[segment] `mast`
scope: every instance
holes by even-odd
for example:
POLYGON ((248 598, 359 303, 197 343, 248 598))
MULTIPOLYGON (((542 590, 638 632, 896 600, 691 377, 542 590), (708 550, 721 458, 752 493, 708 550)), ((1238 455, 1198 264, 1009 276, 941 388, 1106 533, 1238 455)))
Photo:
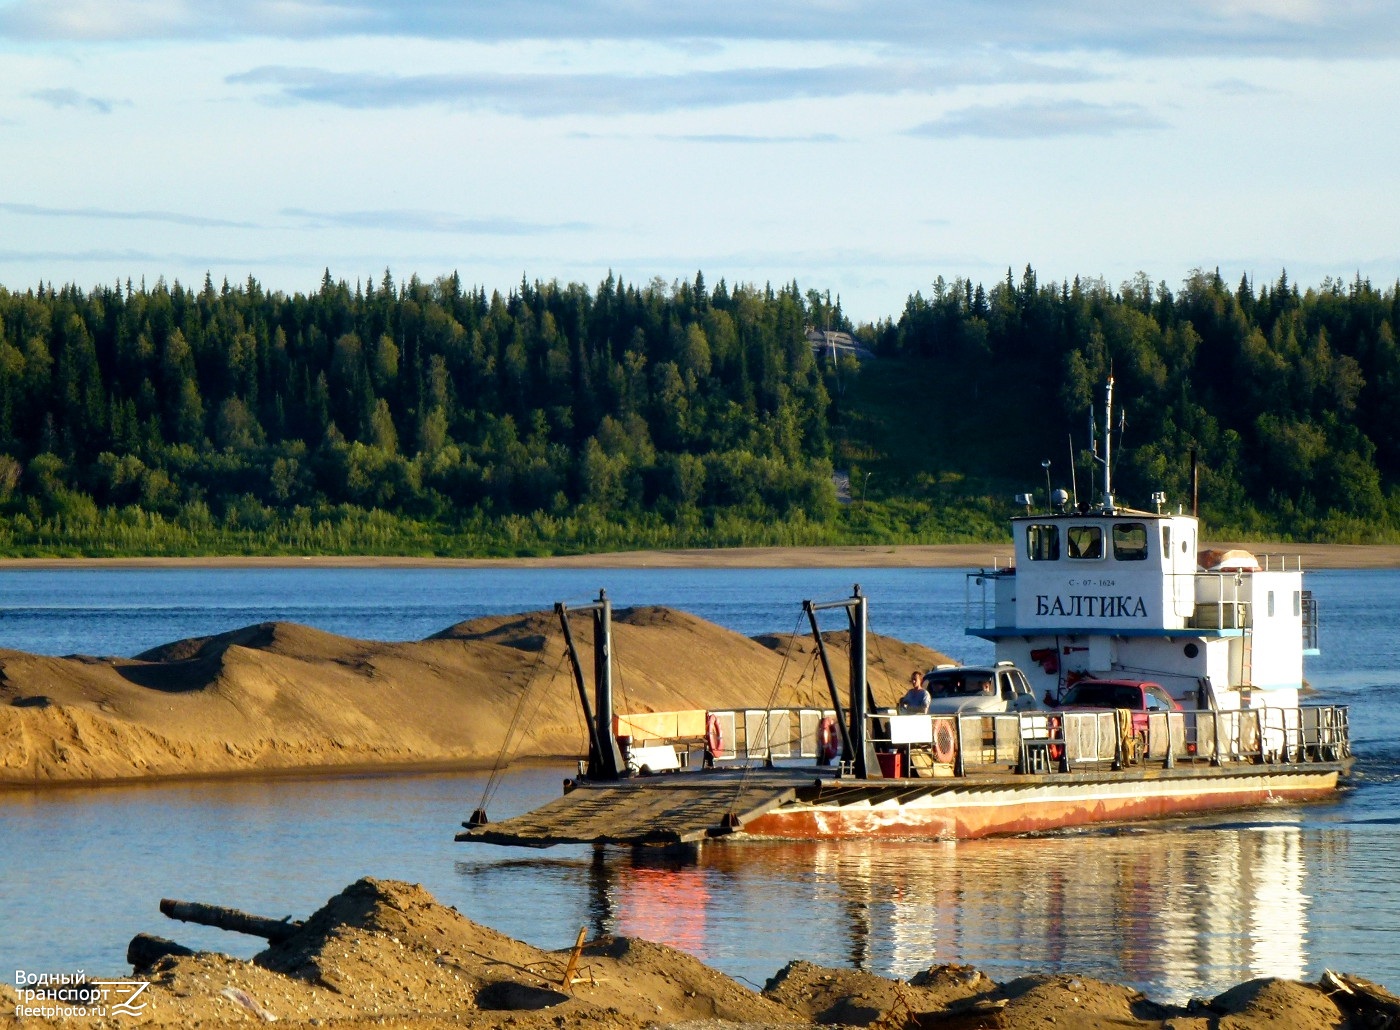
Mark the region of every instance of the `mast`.
POLYGON ((1105 389, 1104 483, 1103 504, 1105 509, 1111 511, 1114 506, 1111 478, 1112 474, 1112 408, 1114 379, 1109 375, 1105 389))
POLYGON ((878 778, 882 776, 873 745, 866 732, 870 692, 867 677, 867 653, 866 636, 868 623, 867 600, 856 583, 851 598, 842 601, 815 603, 809 600, 803 602, 803 607, 810 619, 836 710, 840 713, 840 706, 815 615, 818 610, 841 608, 846 610, 850 627, 850 678, 848 692, 849 721, 842 724, 843 762, 850 762, 853 774, 858 778, 878 778))
MULTIPOLYGON (((1112 490, 1112 433, 1113 376, 1108 376, 1105 388, 1105 426, 1103 456, 1098 456, 1096 439, 1094 442, 1094 458, 1103 464, 1103 488, 1102 507, 1105 512, 1111 513, 1115 507, 1112 490)), ((1092 415, 1091 416, 1091 441, 1094 433, 1092 415)))
POLYGON ((595 704, 590 707, 581 661, 574 642, 567 617, 570 609, 562 603, 556 603, 554 609, 562 628, 589 734, 589 756, 586 774, 590 779, 615 780, 623 778, 624 765, 613 728, 614 714, 611 667, 611 604, 604 590, 600 590, 598 600, 571 610, 592 612, 594 628, 594 658, 595 704))

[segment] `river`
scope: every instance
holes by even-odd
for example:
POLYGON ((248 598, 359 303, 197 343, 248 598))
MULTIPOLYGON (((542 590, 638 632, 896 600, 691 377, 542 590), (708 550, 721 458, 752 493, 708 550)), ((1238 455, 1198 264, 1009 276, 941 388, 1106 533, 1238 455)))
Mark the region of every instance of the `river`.
MULTIPOLYGON (((1309 660, 1308 677, 1321 700, 1350 704, 1358 763, 1354 782, 1336 802, 1010 840, 949 843, 715 844, 688 862, 583 846, 534 851, 453 844, 456 825, 480 802, 484 777, 477 774, 295 778, 0 793, 0 968, 38 972, 123 973, 126 941, 141 930, 247 957, 258 950, 253 940, 167 921, 156 910, 162 896, 214 902, 273 916, 303 916, 362 874, 415 881, 481 923, 547 948, 571 944, 580 927, 665 941, 756 985, 796 958, 904 977, 934 962, 969 962, 999 980, 1034 971, 1071 971, 1132 984, 1163 1001, 1205 996, 1255 976, 1315 977, 1327 966, 1400 987, 1400 895, 1391 887, 1400 834, 1399 800, 1400 571, 1325 571, 1307 576, 1321 607, 1322 655, 1309 660)), ((872 631, 928 644, 966 661, 988 660, 991 645, 965 635, 965 576, 959 570, 309 569, 0 571, 0 646, 51 654, 133 654, 161 643, 281 618, 368 640, 418 639, 463 619, 590 599, 604 586, 617 606, 668 603, 747 634, 791 631, 799 625, 799 600, 843 598, 857 581, 871 598, 872 631)), ((545 765, 513 770, 491 804, 495 818, 556 797, 566 768, 545 765)))

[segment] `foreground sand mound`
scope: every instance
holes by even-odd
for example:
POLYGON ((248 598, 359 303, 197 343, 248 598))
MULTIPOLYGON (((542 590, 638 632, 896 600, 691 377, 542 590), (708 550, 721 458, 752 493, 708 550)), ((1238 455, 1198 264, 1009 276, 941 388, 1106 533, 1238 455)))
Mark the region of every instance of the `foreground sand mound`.
MULTIPOLYGON (((1250 981, 1209 1001, 1178 1007, 1157 1004, 1131 988, 1068 974, 1027 976, 999 985, 969 966, 936 965, 904 982, 853 970, 791 962, 758 993, 672 948, 634 938, 602 937, 574 950, 545 951, 483 927, 438 902, 418 885, 367 878, 354 882, 301 924, 273 924, 284 938, 247 962, 208 952, 154 958, 134 968, 135 977, 149 981, 142 1020, 146 1025, 219 1027, 276 1021, 285 1026, 394 1026, 412 1030, 440 1027, 511 1027, 521 1030, 579 1027, 613 1030, 715 1030, 822 1025, 907 1030, 1150 1028, 1180 1030, 1349 1030, 1387 1025, 1400 1013, 1400 1000, 1363 980, 1326 976, 1330 988, 1276 979, 1250 981)), ((0 984, 0 1022, 13 1007, 14 991, 0 984)))
POLYGON ((625 1027, 697 1019, 774 1023, 801 1022, 796 1014, 672 948, 627 938, 605 938, 586 944, 568 984, 563 982, 572 949, 556 952, 540 950, 479 925, 438 902, 418 885, 364 878, 331 899, 292 936, 245 962, 210 953, 164 958, 137 973, 153 980, 148 1022, 159 1026, 248 1020, 381 1022, 388 1017, 395 1025, 426 1026, 450 1019, 451 1025, 539 1027, 574 1026, 625 1027))
POLYGON ((935 966, 904 983, 860 972, 795 962, 784 968, 765 988, 764 994, 822 1025, 913 1029, 920 1028, 1008 1030, 1100 1030, 1107 1027, 1188 1030, 1334 1030, 1389 1025, 1391 997, 1382 990, 1379 1001, 1343 995, 1348 1007, 1340 1007, 1322 986, 1277 979, 1259 979, 1232 989, 1210 1001, 1181 1006, 1159 1005, 1132 988, 1069 974, 1026 976, 998 986, 977 970, 964 966, 935 966))
POLYGON ((951 1005, 981 996, 996 986, 989 979, 970 967, 941 966, 915 977, 907 984, 869 973, 825 967, 802 961, 789 963, 765 986, 764 995, 821 1024, 866 1026, 885 1020, 890 1013, 916 1013, 945 1012, 951 1005))
MULTIPOLYGON (((447 764, 479 767, 495 763, 517 709, 531 713, 511 757, 575 756, 585 751, 583 723, 557 622, 549 612, 483 618, 453 626, 423 641, 391 643, 356 640, 289 623, 263 623, 216 635, 173 642, 130 658, 48 657, 0 649, 0 785, 117 781, 148 777, 447 764)), ((614 691, 620 711, 828 704, 810 644, 790 656, 686 613, 664 608, 621 609, 614 614, 614 691)), ((890 704, 902 692, 908 666, 934 664, 939 656, 928 649, 872 637, 871 654, 898 654, 894 668, 872 659, 870 683, 890 704)), ((591 682, 592 620, 575 618, 572 631, 591 682)))

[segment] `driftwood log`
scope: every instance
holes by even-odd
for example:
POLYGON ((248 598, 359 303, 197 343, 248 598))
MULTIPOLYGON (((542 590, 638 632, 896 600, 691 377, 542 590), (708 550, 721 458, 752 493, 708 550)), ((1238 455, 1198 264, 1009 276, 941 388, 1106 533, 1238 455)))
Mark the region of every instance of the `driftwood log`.
POLYGON ((292 920, 288 917, 280 920, 257 916, 236 909, 163 898, 159 903, 160 911, 170 918, 263 938, 274 944, 287 940, 303 927, 303 922, 292 920))
POLYGON ((1361 1020, 1363 1025, 1382 1030, 1400 1025, 1400 998, 1384 988, 1358 976, 1325 970, 1319 984, 1341 1008, 1346 1009, 1361 1020))
POLYGON ((169 956, 189 956, 195 954, 193 950, 168 939, 154 935, 139 933, 129 943, 126 956, 128 963, 136 970, 148 969, 162 958, 169 956))

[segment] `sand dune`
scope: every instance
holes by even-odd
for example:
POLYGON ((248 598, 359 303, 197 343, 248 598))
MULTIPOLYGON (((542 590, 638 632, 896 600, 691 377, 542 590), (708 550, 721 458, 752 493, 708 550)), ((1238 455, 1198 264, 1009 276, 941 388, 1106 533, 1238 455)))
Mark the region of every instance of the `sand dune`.
MULTIPOLYGON (((461 622, 419 642, 385 643, 341 637, 292 623, 263 623, 208 637, 171 642, 131 658, 48 657, 0 649, 0 785, 87 783, 162 777, 429 765, 483 766, 495 763, 519 708, 525 730, 509 753, 518 758, 577 755, 585 751, 583 719, 556 620, 550 613, 538 612, 461 622)), ((619 710, 638 712, 692 708, 823 704, 826 689, 816 670, 811 641, 798 642, 785 662, 786 637, 753 640, 682 612, 665 608, 636 608, 614 612, 614 688, 619 710)), ((879 697, 896 699, 911 666, 947 660, 930 649, 872 636, 870 680, 879 697)), ((588 619, 577 619, 573 629, 591 683, 592 635, 588 619)), ((833 648, 844 649, 844 635, 832 635, 833 648)))

